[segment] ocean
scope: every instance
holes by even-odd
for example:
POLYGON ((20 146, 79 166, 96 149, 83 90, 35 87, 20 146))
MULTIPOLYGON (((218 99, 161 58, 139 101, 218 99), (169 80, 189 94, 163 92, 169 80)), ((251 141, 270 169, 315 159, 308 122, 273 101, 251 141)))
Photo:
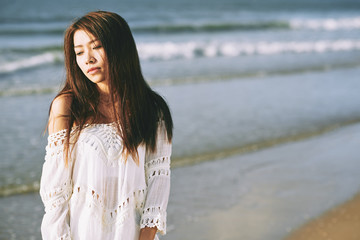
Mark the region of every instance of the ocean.
POLYGON ((64 30, 74 19, 94 10, 105 10, 117 12, 127 20, 133 32, 137 45, 144 75, 151 86, 167 99, 171 109, 175 125, 173 148, 173 167, 180 167, 218 158, 245 151, 318 134, 328 129, 360 121, 360 2, 355 0, 256 0, 193 1, 187 0, 166 1, 124 0, 82 1, 2 0, 0 11, 0 137, 0 207, 5 214, 0 215, 0 239, 38 239, 40 235, 38 227, 43 210, 37 194, 42 164, 44 160, 46 138, 43 134, 46 124, 49 105, 65 79, 62 47, 64 30), (28 209, 21 216, 21 229, 13 226, 20 221, 15 217, 19 208, 28 209))

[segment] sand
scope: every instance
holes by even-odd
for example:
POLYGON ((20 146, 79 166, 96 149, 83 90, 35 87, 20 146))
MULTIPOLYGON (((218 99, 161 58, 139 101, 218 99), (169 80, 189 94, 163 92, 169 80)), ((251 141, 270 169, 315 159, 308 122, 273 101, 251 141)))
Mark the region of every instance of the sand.
MULTIPOLYGON (((340 205, 359 192, 360 188, 359 175, 360 163, 359 158, 360 124, 354 124, 314 137, 296 142, 292 142, 245 154, 232 156, 221 160, 206 162, 191 166, 177 168, 172 170, 172 187, 168 212, 168 234, 161 239, 181 240, 185 239, 210 240, 277 240, 284 239, 305 224, 340 205)), ((349 210, 343 208, 329 212, 341 215, 315 223, 313 229, 320 229, 325 238, 319 238, 315 235, 311 238, 306 237, 298 239, 316 240, 327 239, 360 239, 360 238, 347 238, 347 234, 357 235, 355 229, 360 228, 358 220, 360 204, 357 196, 355 203, 349 202, 349 210), (335 235, 335 231, 340 231, 339 235, 335 235)))
MULTIPOLYGON (((360 188, 359 174, 360 164, 359 158, 360 124, 354 124, 311 138, 279 145, 245 154, 230 156, 220 160, 204 162, 191 166, 178 167, 172 170, 172 183, 168 214, 168 234, 160 239, 182 240, 186 239, 209 240, 279 240, 285 238, 310 221, 309 230, 304 231, 315 235, 318 230, 325 238, 316 237, 312 238, 305 236, 299 239, 341 239, 345 240, 357 239, 356 232, 359 227, 359 198, 346 204, 344 208, 337 208, 329 213, 331 217, 326 217, 329 210, 334 208, 358 193, 360 188), (323 220, 310 222, 325 213, 323 220)), ((12 239, 15 233, 18 239, 40 239, 39 229, 43 208, 38 193, 25 195, 18 195, 0 199, 0 211, 5 216, 0 223, 0 239, 12 239)))
POLYGON ((360 240, 360 193, 353 198, 345 203, 332 209, 316 219, 313 220, 303 226, 289 235, 285 240, 360 240))

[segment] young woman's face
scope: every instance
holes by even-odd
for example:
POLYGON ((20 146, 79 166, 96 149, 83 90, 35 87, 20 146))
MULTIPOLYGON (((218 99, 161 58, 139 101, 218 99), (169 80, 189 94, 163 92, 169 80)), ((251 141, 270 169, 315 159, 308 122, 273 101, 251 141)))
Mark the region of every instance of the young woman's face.
POLYGON ((76 56, 76 61, 79 67, 88 79, 94 83, 99 84, 107 84, 107 78, 106 80, 107 72, 107 60, 105 52, 100 41, 93 36, 93 35, 82 30, 77 30, 74 34, 73 40, 74 42, 74 49, 76 56))

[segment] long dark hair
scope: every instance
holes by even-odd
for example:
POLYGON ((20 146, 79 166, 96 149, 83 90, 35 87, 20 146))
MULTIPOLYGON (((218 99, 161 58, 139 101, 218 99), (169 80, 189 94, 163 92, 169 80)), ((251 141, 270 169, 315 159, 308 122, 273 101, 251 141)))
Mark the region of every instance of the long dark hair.
POLYGON ((78 127, 76 142, 82 129, 86 127, 86 122, 95 123, 96 119, 99 119, 100 113, 97 107, 99 103, 99 93, 94 83, 87 79, 77 64, 73 41, 74 33, 79 29, 91 34, 100 41, 105 51, 108 64, 108 72, 109 86, 113 111, 115 115, 118 130, 122 138, 126 159, 129 153, 137 164, 138 161, 137 147, 144 142, 153 152, 156 147, 157 128, 160 120, 165 122, 168 141, 171 142, 173 125, 171 115, 168 106, 162 97, 152 90, 146 82, 142 74, 139 59, 135 42, 127 22, 122 17, 115 13, 103 11, 98 11, 89 13, 75 21, 65 32, 64 43, 64 47, 66 74, 66 81, 62 90, 58 93, 57 97, 61 95, 70 95, 72 100, 70 111, 70 116, 68 116, 68 134, 65 142, 66 156, 66 164, 69 151, 70 133, 74 124, 78 127), (119 101, 119 105, 115 108, 115 101, 119 101))

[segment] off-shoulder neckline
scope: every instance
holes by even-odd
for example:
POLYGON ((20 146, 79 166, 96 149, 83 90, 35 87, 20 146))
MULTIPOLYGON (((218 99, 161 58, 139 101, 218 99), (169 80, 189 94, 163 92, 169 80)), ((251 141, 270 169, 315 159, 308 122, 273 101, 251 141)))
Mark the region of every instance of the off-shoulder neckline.
MULTIPOLYGON (((95 126, 112 126, 116 124, 116 122, 111 122, 107 123, 90 123, 84 124, 84 127, 95 126)), ((49 138, 51 138, 53 136, 60 135, 58 134, 66 133, 67 131, 67 129, 62 129, 58 131, 51 134, 49 134, 49 138)), ((76 125, 72 127, 71 132, 72 132, 78 128, 80 126, 76 125)))
MULTIPOLYGON (((113 126, 117 123, 115 121, 114 122, 104 123, 88 123, 84 124, 85 127, 94 126, 113 126)), ((59 134, 67 132, 67 129, 62 129, 58 131, 48 135, 50 136, 48 137, 59 135, 59 134)), ((72 127, 71 132, 72 132, 78 128, 80 126, 76 125, 72 127)), ((160 118, 159 123, 164 121, 165 120, 161 119, 160 118)))

